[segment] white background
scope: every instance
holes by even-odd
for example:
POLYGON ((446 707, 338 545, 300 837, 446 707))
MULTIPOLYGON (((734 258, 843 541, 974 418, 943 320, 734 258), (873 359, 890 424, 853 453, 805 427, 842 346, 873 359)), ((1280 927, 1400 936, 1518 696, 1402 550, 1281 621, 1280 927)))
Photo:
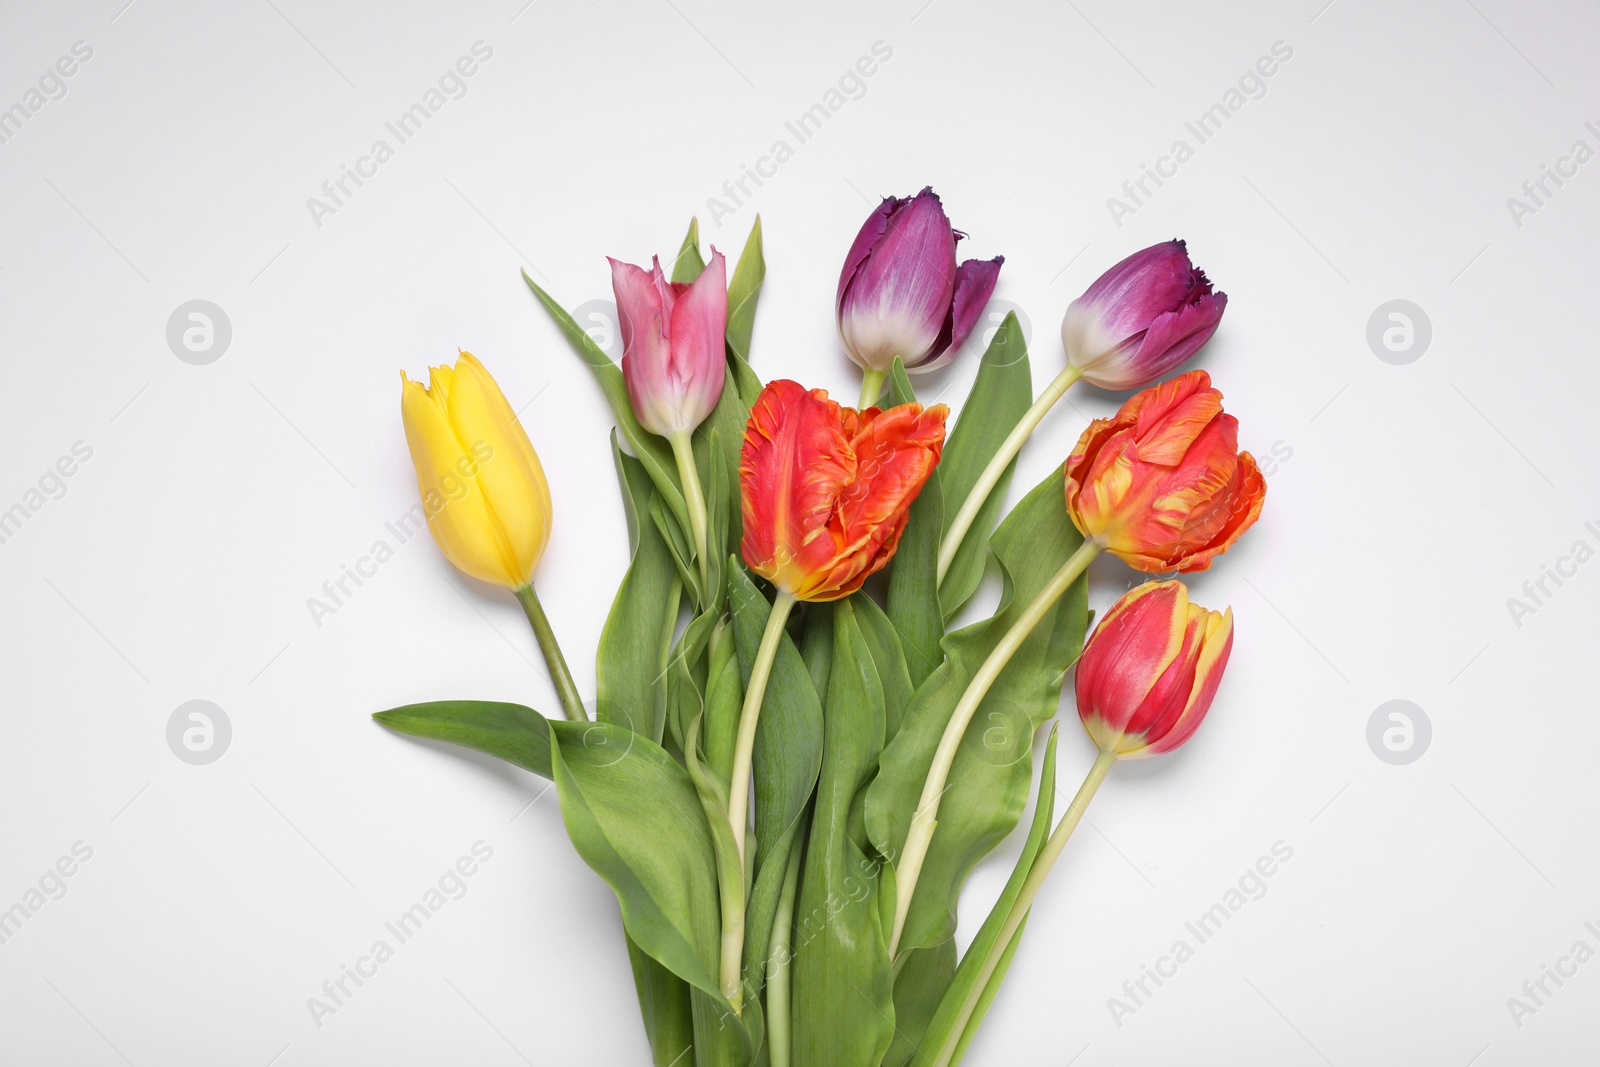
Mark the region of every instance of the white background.
MULTIPOLYGON (((1600 962, 1587 963, 1518 1027, 1506 1002, 1600 923, 1594 666, 1600 563, 1587 562, 1517 625, 1506 603, 1597 526, 1593 240, 1600 217, 1600 163, 1589 163, 1518 225, 1506 202, 1600 120, 1593 5, 1473 0, 1116 4, 831 3, 789 13, 709 0, 342 4, 101 0, 0 9, 0 108, 16 103, 79 40, 94 54, 0 151, 0 301, 5 375, 0 510, 18 502, 80 440, 94 453, 0 550, 4 738, 0 746, 0 909, 17 902, 77 840, 94 854, 0 951, 0 1061, 22 1064, 646 1063, 614 899, 571 850, 545 782, 487 759, 386 734, 367 713, 418 699, 468 695, 555 705, 515 602, 454 573, 427 538, 412 539, 320 627, 306 605, 416 500, 398 415, 398 376, 473 350, 519 408, 552 481, 557 525, 538 581, 584 692, 593 693, 592 650, 627 552, 600 394, 517 276, 524 266, 569 307, 610 296, 605 256, 672 255, 690 214, 730 254, 761 212, 769 267, 754 339, 755 368, 855 397, 859 379, 836 342, 830 307, 844 250, 877 197, 935 185, 972 256, 1006 255, 997 294, 1030 319, 1036 386, 1058 369, 1060 312, 1103 268, 1138 247, 1179 235, 1231 301, 1219 334, 1202 355, 1258 457, 1281 447, 1261 523, 1192 589, 1202 604, 1235 608, 1238 642, 1210 722, 1175 758, 1116 768, 1036 907, 1017 962, 969 1064, 1543 1065, 1588 1063, 1600 1034, 1600 962), (306 1004, 478 840, 494 854, 443 911, 319 1028, 306 1004), (466 87, 320 227, 305 204, 479 40, 494 50, 466 87), (1119 1027, 1107 1005, 1278 840, 1294 850, 1266 888, 1119 1027), (1107 204, 1279 40, 1294 53, 1217 134, 1118 226, 1107 204), (167 718, 191 698, 225 708, 234 738, 218 763, 190 767, 167 748, 167 718), (234 339, 212 365, 181 363, 164 338, 172 310, 199 297, 225 309, 234 339), (1367 747, 1367 719, 1391 698, 1424 708, 1434 739, 1420 762, 1392 767, 1367 747), (1434 337, 1420 361, 1390 366, 1367 347, 1368 316, 1397 297, 1424 308, 1434 337), (807 144, 784 131, 879 40, 894 54, 807 144), (782 137, 795 155, 718 226, 707 202, 782 137)), ((1059 463, 1087 420, 1120 398, 1076 389, 1025 450, 1013 498, 1059 463)), ((1014 840, 974 877, 963 912, 968 937, 1009 870, 1014 840)), ((1060 765, 1068 794, 1091 759, 1067 699, 1060 765)), ((1109 559, 1094 567, 1094 606, 1106 607, 1133 574, 1109 559)), ((971 355, 923 390, 958 400, 976 369, 971 355)))

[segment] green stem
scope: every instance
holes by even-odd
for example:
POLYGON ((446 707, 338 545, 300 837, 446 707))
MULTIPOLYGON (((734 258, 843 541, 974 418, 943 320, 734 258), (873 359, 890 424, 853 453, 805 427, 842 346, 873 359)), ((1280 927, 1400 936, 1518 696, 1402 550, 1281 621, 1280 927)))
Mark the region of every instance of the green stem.
POLYGON ((779 590, 772 606, 751 672, 740 715, 730 782, 729 817, 742 868, 744 863, 748 813, 750 778, 755 735, 767 683, 788 616, 796 600, 787 592, 779 590))
POLYGON ((887 372, 864 368, 862 388, 858 408, 863 409, 876 405, 881 396, 883 385, 887 372))
POLYGON ((978 669, 954 709, 938 745, 909 828, 903 852, 896 865, 896 911, 889 944, 891 958, 897 952, 918 879, 936 826, 939 804, 962 738, 978 707, 1004 667, 1043 618, 1101 550, 1098 541, 1084 541, 1017 619, 978 669))
POLYGON ((681 431, 669 437, 681 480, 688 512, 701 583, 702 596, 708 604, 714 597, 708 587, 707 510, 694 456, 690 431, 681 431))
POLYGON ((770 941, 769 957, 771 961, 767 978, 767 1009, 766 1022, 770 1067, 790 1067, 792 1043, 790 969, 793 936, 792 921, 798 881, 802 836, 796 833, 790 853, 783 886, 776 910, 770 941))
POLYGON ((516 599, 521 603, 551 674, 551 679, 566 717, 573 721, 588 721, 588 715, 550 624, 531 583, 515 590, 516 599))
POLYGON ((942 541, 937 569, 937 582, 942 582, 978 513, 1009 465, 1047 413, 1082 375, 1082 371, 1070 363, 1045 389, 1025 413, 985 468, 961 505, 942 541))
POLYGON ((975 982, 970 986, 960 1012, 949 1032, 944 1045, 933 1060, 933 1067, 949 1067, 970 1020, 1004 954, 1029 912, 1032 903, 1105 777, 1117 758, 1115 753, 1100 752, 1084 781, 1065 813, 1036 857, 998 935, 991 945, 975 982))

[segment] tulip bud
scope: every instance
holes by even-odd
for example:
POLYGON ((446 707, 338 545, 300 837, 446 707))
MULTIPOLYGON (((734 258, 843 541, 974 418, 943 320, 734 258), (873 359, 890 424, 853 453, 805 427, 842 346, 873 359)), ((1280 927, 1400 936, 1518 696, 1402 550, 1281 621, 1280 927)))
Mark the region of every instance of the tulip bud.
POLYGON ((1062 326, 1062 339, 1068 363, 1078 368, 1087 381, 1102 388, 1121 390, 1141 387, 1161 378, 1193 355, 1214 334, 1227 303, 1226 293, 1213 293, 1213 286, 1202 271, 1193 266, 1182 240, 1172 240, 1138 251, 1108 270, 1068 307, 1062 326))
POLYGON ((1204 371, 1192 371, 1132 396, 1113 418, 1093 420, 1065 464, 1067 510, 1079 531, 1131 566, 1147 572, 1205 570, 1214 557, 1226 551, 1259 516, 1266 486, 1252 455, 1237 449, 1237 419, 1222 411, 1222 396, 1204 371))
POLYGON ((456 366, 431 367, 429 386, 409 380, 403 372, 402 417, 427 522, 436 541, 453 565, 475 578, 515 590, 528 586, 550 536, 551 500, 543 469, 524 430, 494 379, 472 355, 463 351, 456 366))
POLYGON ((1220 614, 1192 603, 1182 581, 1146 582, 1121 598, 1103 618, 1085 646, 1076 668, 1075 687, 1079 717, 1099 749, 1120 759, 1142 758, 1172 751, 1192 735, 1209 709, 1230 655, 1233 634, 1231 608, 1220 614))
POLYGON ((863 225, 847 256, 837 290, 836 313, 840 336, 851 359, 869 373, 885 374, 898 356, 907 371, 928 371, 949 363, 973 329, 996 284, 1003 256, 989 261, 969 260, 956 265, 956 242, 966 235, 953 230, 936 194, 928 187, 912 198, 885 198, 863 225))
POLYGON ((621 365, 635 415, 643 428, 663 437, 690 432, 708 417, 721 396, 726 370, 724 343, 727 314, 727 295, 724 257, 713 248, 711 261, 692 284, 669 283, 664 276, 658 258, 653 257, 651 270, 609 259, 624 349, 621 365))

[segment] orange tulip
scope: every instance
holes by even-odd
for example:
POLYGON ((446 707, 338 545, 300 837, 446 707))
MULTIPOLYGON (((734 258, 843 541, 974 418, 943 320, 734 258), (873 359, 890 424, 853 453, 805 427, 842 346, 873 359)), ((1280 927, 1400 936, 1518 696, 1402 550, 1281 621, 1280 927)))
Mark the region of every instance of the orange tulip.
POLYGON ((1066 464, 1066 503, 1079 531, 1134 568, 1148 572, 1204 570, 1259 517, 1266 485, 1251 454, 1237 451, 1237 420, 1222 411, 1222 394, 1211 386, 1207 372, 1196 370, 1145 390, 1130 398, 1113 418, 1092 421, 1066 464))
POLYGON ((808 390, 792 380, 775 380, 766 386, 755 403, 746 430, 740 464, 743 525, 742 556, 752 570, 795 599, 816 602, 837 600, 856 592, 867 578, 890 562, 906 523, 909 508, 941 457, 948 409, 942 404, 926 409, 912 402, 883 411, 873 406, 858 412, 830 400, 825 390, 808 390))

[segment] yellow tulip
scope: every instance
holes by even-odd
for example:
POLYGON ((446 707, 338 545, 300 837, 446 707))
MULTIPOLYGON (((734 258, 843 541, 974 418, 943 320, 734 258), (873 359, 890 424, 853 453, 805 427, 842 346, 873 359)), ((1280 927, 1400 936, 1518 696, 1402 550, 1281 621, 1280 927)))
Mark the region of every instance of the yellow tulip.
POLYGON ((445 555, 456 567, 476 578, 514 590, 528 587, 551 534, 551 498, 543 469, 527 435, 494 379, 473 355, 462 351, 456 366, 430 367, 430 385, 412 381, 403 372, 402 419, 429 528, 445 555))

